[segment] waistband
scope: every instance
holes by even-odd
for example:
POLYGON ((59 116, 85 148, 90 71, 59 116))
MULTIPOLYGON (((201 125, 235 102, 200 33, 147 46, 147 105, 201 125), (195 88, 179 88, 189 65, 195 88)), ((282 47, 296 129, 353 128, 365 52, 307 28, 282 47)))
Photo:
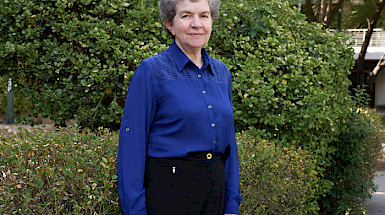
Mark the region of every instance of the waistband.
POLYGON ((148 157, 148 159, 153 160, 168 160, 173 161, 171 160, 180 161, 200 161, 204 160, 209 161, 214 161, 222 159, 224 159, 224 155, 220 153, 206 152, 191 152, 186 155, 187 156, 182 157, 168 158, 164 158, 148 157))

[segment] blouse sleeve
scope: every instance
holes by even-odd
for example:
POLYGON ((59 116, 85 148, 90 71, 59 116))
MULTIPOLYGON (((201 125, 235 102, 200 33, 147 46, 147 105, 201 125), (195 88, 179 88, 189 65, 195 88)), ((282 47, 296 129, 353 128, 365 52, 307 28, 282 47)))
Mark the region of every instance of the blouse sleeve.
POLYGON ((137 69, 130 83, 127 94, 123 117, 119 135, 119 145, 117 165, 119 199, 120 205, 124 214, 135 215, 147 215, 145 200, 144 180, 147 144, 148 136, 151 125, 154 118, 156 107, 155 85, 153 76, 150 65, 144 61, 137 69))
MULTIPOLYGON (((230 148, 229 156, 226 161, 225 166, 225 194, 226 192, 225 201, 225 213, 234 214, 239 214, 239 207, 241 200, 240 188, 239 169, 239 164, 235 132, 234 124, 230 126, 232 126, 232 140, 230 148)), ((228 94, 232 106, 232 92, 231 75, 228 82, 229 90, 228 94)))

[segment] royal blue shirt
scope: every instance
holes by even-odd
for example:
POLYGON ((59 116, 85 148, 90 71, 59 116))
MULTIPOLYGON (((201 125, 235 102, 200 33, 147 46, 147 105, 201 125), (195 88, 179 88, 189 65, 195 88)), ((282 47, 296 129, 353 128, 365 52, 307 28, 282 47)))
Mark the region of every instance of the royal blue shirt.
POLYGON ((204 62, 202 68, 198 68, 181 50, 174 41, 168 49, 143 61, 136 70, 129 87, 119 136, 119 146, 117 170, 120 205, 124 214, 135 215, 146 215, 144 180, 146 156, 164 158, 181 157, 186 156, 189 152, 210 151, 216 153, 222 153, 228 156, 225 165, 225 212, 238 214, 238 208, 241 200, 239 178, 238 157, 235 136, 232 102, 231 74, 225 64, 208 56, 206 49, 201 49, 204 62))

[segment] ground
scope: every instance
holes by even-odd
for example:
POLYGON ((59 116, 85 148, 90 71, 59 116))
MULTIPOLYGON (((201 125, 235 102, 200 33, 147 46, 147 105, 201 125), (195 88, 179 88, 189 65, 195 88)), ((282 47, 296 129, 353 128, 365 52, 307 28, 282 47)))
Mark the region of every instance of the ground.
POLYGON ((55 128, 54 124, 49 120, 41 120, 42 124, 38 124, 33 127, 29 125, 14 123, 16 124, 9 124, 5 123, 6 121, 6 114, 0 112, 0 133, 7 134, 17 134, 18 130, 19 132, 19 127, 23 127, 23 128, 28 130, 29 131, 33 131, 38 129, 43 128, 47 130, 54 130, 55 128))

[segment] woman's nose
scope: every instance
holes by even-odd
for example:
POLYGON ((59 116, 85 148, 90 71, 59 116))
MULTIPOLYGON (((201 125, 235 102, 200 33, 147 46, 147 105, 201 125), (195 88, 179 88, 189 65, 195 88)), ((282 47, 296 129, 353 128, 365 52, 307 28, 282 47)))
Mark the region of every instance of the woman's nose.
POLYGON ((202 27, 202 23, 199 17, 195 17, 195 15, 192 20, 191 26, 195 28, 199 28, 202 27))

